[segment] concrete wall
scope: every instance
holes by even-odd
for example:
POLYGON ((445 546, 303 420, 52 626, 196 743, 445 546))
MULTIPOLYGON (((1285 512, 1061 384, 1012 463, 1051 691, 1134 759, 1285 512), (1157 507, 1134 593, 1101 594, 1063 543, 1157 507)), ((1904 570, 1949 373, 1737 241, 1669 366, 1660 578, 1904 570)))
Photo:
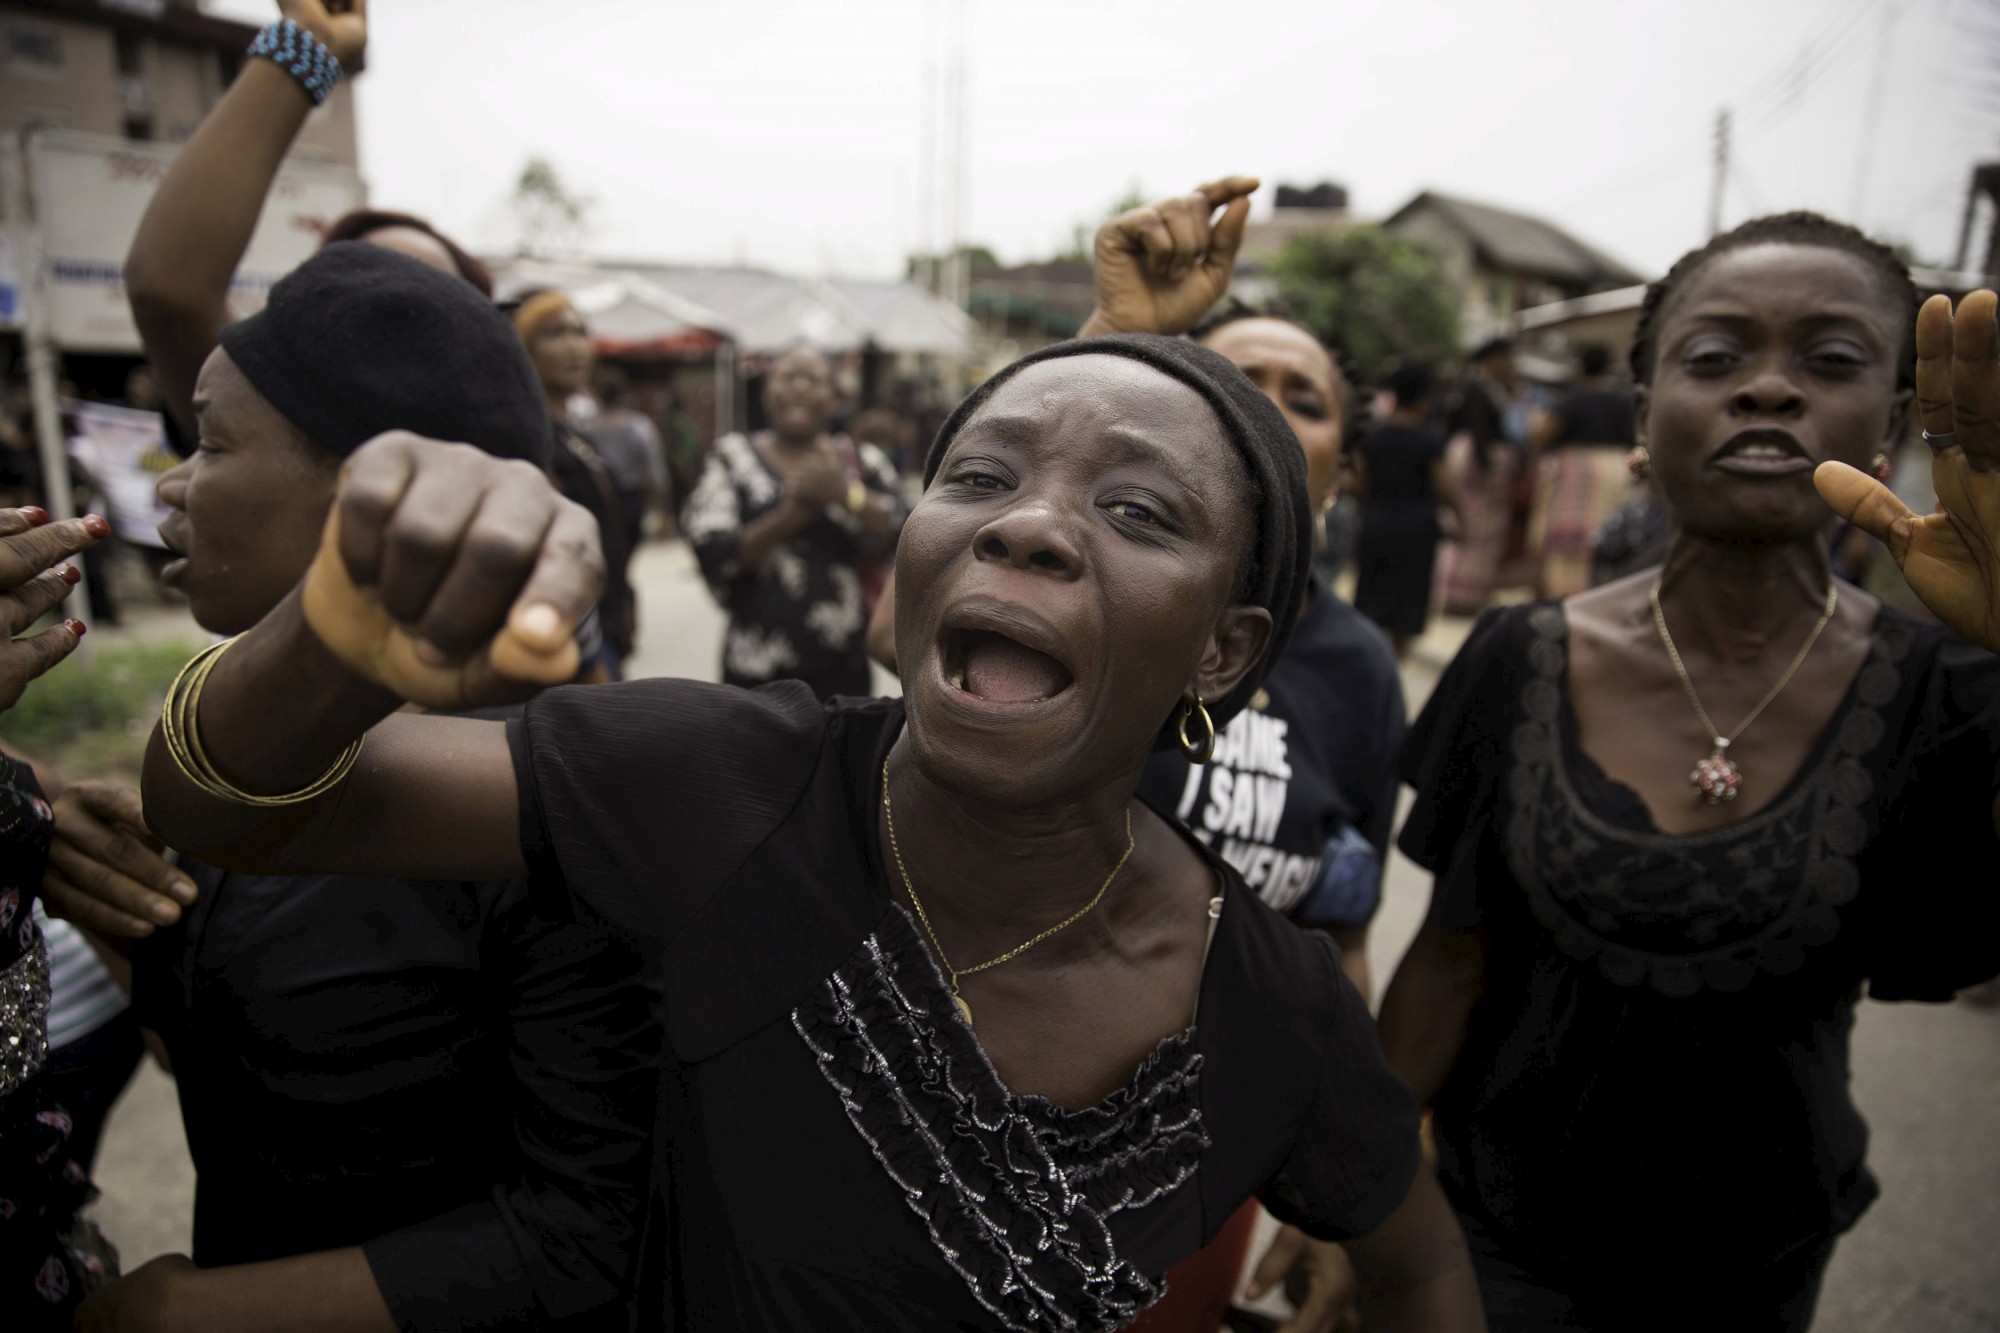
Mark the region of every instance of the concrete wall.
POLYGON ((114 39, 110 30, 0 6, 0 131, 12 131, 25 124, 40 123, 104 134, 122 134, 124 117, 118 89, 114 39), (52 65, 27 57, 19 47, 45 48, 52 40, 59 63, 52 65))
MULTIPOLYGON (((223 55, 213 49, 145 37, 134 38, 139 73, 121 76, 117 42, 110 28, 0 6, 0 132, 10 132, 34 122, 107 135, 125 135, 129 122, 144 121, 151 141, 180 142, 188 138, 225 90, 223 55), (59 63, 50 65, 32 57, 49 49, 52 42, 59 63)), ((293 147, 297 157, 351 167, 358 163, 355 105, 351 87, 343 81, 326 103, 312 113, 293 147)))

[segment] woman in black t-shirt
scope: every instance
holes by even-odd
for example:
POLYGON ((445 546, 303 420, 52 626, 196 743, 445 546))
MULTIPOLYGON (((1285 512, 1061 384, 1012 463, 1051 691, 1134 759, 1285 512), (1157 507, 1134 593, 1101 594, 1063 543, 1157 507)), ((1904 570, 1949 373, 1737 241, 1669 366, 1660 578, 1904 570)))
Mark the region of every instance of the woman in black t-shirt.
MULTIPOLYGON (((1676 525, 1665 566, 1571 598, 1494 612, 1480 622, 1413 729, 1403 773, 1418 793, 1400 845, 1438 877, 1431 914, 1391 985, 1380 1020, 1391 1059, 1434 1110, 1440 1172, 1471 1239, 1495 1329, 1806 1329, 1831 1247, 1877 1192, 1864 1161, 1866 1129, 1848 1093, 1848 1039, 1857 997, 1940 1000, 2000 969, 2000 902, 1989 869, 2000 852, 2000 661, 1938 627, 1905 617, 1828 574, 1829 507, 1887 542, 1915 589, 1949 626, 1988 651, 2000 644, 2000 438, 1989 416, 1954 415, 1952 317, 1941 297, 1925 308, 1910 355, 1915 293, 1900 259, 1852 229, 1810 214, 1751 221, 1686 257, 1648 293, 1631 356, 1643 406, 1638 432, 1676 525), (1919 520, 1859 469, 1902 434, 1913 389, 1932 433, 1941 512, 1919 520)), ((1958 322, 1958 401, 1985 402, 2000 386, 1990 294, 1975 294, 1958 322)))
POLYGON ((1362 522, 1357 554, 1356 608, 1389 635, 1399 659, 1426 627, 1433 594, 1433 575, 1442 528, 1439 515, 1440 508, 1456 509, 1457 499, 1445 475, 1445 445, 1428 422, 1433 377, 1429 367, 1414 363, 1392 371, 1387 384, 1395 405, 1389 419, 1370 430, 1362 442, 1359 463, 1362 522))
POLYGON ((1462 1249, 1415 1151, 1414 1109, 1376 1050, 1365 1008, 1323 941, 1278 919, 1228 867, 1132 799, 1148 753, 1181 734, 1195 753, 1256 691, 1263 659, 1295 622, 1310 556, 1299 447, 1268 400, 1220 356, 1175 340, 1123 336, 1046 348, 988 382, 944 427, 899 547, 898 635, 905 699, 821 704, 795 683, 750 692, 675 680, 549 692, 514 725, 391 713, 401 698, 462 706, 573 672, 569 631, 597 594, 586 517, 514 471, 437 442, 393 434, 364 448, 346 471, 337 531, 296 596, 214 662, 197 698, 176 695, 217 783, 195 782, 162 741, 148 755, 148 807, 166 831, 225 863, 484 875, 540 870, 659 958, 667 992, 656 1196, 637 1290, 640 1325, 732 1329, 1120 1328, 1159 1295, 1159 1277, 1253 1195, 1311 1234, 1351 1243, 1379 1328, 1462 1330, 1482 1327, 1462 1249), (439 580, 411 577, 389 554, 423 521, 398 499, 437 486, 475 500, 439 580), (242 803, 247 789, 307 792, 278 810, 242 803))

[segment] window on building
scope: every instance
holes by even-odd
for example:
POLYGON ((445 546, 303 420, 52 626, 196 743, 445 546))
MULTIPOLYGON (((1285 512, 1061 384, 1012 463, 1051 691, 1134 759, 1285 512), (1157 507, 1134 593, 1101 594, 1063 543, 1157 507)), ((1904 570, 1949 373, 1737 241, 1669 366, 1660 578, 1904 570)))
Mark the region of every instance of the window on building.
POLYGON ((10 27, 7 32, 7 50, 10 63, 16 67, 40 70, 56 70, 63 66, 63 58, 59 35, 52 29, 17 27, 10 27))
POLYGON ((116 61, 118 72, 122 75, 138 77, 144 75, 145 68, 143 42, 138 36, 130 32, 120 31, 115 34, 116 61))
POLYGON ((152 141, 154 122, 150 116, 138 115, 127 115, 124 120, 124 134, 126 138, 141 141, 152 141))

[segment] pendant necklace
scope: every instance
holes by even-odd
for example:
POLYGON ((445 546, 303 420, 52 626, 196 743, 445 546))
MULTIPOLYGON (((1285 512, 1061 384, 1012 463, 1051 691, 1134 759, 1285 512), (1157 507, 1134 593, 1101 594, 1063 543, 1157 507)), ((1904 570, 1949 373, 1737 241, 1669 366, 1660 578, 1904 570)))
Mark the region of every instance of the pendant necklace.
POLYGON ((1670 635, 1661 604, 1661 580, 1654 581, 1649 594, 1655 626, 1687 696, 1702 723, 1714 740, 1711 754, 1698 762, 1688 776, 1700 799, 1712 806, 1735 800, 1742 784, 1740 769, 1726 754, 1732 744, 1786 688, 1835 614, 1837 603, 1837 586, 1830 578, 1824 610, 1799 652, 1773 688, 1754 707, 1734 731, 1724 736, 1709 716, 1698 697, 1695 687, 1670 635))
POLYGON ((1011 960, 1079 921, 1096 907, 1131 855, 1134 846, 1129 804, 1125 813, 1126 844, 1122 854, 1091 900, 1073 914, 1010 950, 985 962, 962 969, 952 967, 908 875, 896 837, 889 787, 889 766, 886 757, 883 766, 883 804, 891 848, 903 886, 913 905, 938 961, 947 974, 951 998, 968 1027, 972 1024, 972 1009, 959 992, 959 978, 991 968, 1011 960))

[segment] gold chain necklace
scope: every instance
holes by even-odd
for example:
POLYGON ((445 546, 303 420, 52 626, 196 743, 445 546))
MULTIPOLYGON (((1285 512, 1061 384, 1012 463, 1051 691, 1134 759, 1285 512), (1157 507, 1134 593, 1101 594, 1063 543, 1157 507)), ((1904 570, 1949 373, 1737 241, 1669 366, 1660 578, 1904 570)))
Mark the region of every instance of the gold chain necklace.
POLYGON ((1118 861, 1089 902, 1061 922, 1042 931, 1023 943, 985 962, 960 970, 950 964, 926 911, 911 882, 897 842, 889 784, 889 765, 886 757, 883 766, 883 801, 891 848, 903 886, 916 910, 936 957, 948 975, 951 996, 965 1022, 972 1024, 972 1009, 959 993, 959 977, 983 971, 1009 961, 1081 920, 1097 906, 1131 855, 1134 846, 1129 805, 1125 813, 1126 846, 1118 861))
POLYGON ((1726 756, 1730 746, 1786 688, 1835 614, 1837 603, 1837 584, 1830 578, 1824 610, 1803 646, 1773 688, 1759 701, 1734 731, 1725 736, 1715 725, 1698 698, 1695 687, 1668 630, 1660 599, 1662 581, 1656 579, 1649 592, 1654 623, 1686 694, 1704 727, 1713 737, 1713 753, 1697 763, 1688 778, 1702 800, 1712 806, 1735 800, 1743 783, 1739 767, 1726 756))

